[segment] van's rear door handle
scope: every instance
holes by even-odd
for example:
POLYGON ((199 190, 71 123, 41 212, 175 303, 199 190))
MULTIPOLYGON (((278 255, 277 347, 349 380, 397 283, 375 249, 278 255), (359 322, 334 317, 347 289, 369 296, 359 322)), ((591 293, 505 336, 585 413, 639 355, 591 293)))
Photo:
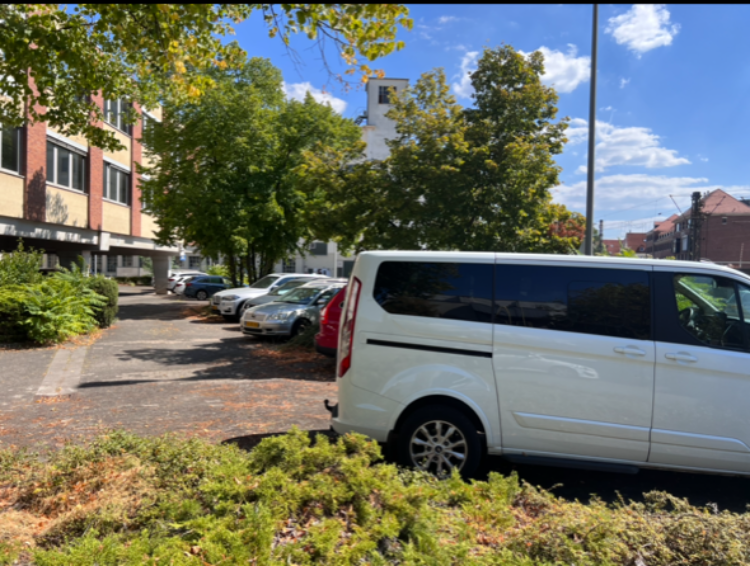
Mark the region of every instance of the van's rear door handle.
POLYGON ((682 352, 675 353, 665 353, 665 358, 671 360, 685 362, 694 363, 698 361, 698 358, 688 353, 682 352))
POLYGON ((638 348, 631 346, 625 347, 615 347, 614 350, 617 353, 628 355, 646 356, 646 352, 638 348))

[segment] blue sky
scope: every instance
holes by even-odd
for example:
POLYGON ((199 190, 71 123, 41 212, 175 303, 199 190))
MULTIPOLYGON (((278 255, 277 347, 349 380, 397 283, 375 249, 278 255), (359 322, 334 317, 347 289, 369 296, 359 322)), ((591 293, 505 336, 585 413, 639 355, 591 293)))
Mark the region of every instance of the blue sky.
MULTIPOLYGON (((654 220, 688 208, 691 191, 721 188, 738 197, 750 197, 750 158, 747 139, 750 126, 750 34, 746 33, 750 5, 602 5, 599 9, 599 30, 595 220, 604 219, 606 238, 622 237, 627 230, 647 230, 654 220)), ((557 159, 563 184, 554 190, 555 200, 584 213, 585 198, 592 5, 409 5, 415 24, 413 31, 399 33, 407 47, 374 63, 374 67, 383 69, 387 76, 415 81, 424 72, 442 66, 460 103, 470 105, 471 88, 465 78, 484 48, 506 43, 526 53, 541 49, 546 58, 545 82, 556 87, 560 96, 558 117, 571 117, 567 148, 557 159)), ((319 99, 328 101, 345 116, 355 118, 366 107, 363 90, 346 91, 331 78, 312 43, 302 36, 292 42, 299 59, 296 64, 279 40, 270 40, 258 14, 238 27, 236 39, 251 56, 267 57, 282 70, 288 95, 301 98, 308 89, 319 99)), ((345 69, 331 50, 327 59, 335 73, 345 69)))

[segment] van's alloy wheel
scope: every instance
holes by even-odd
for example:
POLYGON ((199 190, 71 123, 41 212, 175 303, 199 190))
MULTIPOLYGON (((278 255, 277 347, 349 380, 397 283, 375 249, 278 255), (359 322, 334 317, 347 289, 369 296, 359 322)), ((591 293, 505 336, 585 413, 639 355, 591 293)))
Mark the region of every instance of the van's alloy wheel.
POLYGON ((311 324, 310 320, 304 319, 300 319, 294 326, 292 330, 291 337, 295 337, 304 332, 311 324))
POLYGON ((461 412, 451 407, 441 405, 425 407, 417 410, 408 418, 399 432, 399 459, 401 464, 411 466, 441 478, 449 477, 454 469, 466 477, 471 477, 480 464, 482 456, 482 447, 478 432, 470 420, 461 412))

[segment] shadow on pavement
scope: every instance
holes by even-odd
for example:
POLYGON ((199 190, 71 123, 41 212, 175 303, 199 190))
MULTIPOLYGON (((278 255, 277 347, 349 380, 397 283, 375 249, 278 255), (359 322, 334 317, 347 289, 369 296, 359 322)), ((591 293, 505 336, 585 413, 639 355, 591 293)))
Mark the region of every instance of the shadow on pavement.
POLYGON ((144 383, 187 382, 234 379, 241 380, 263 380, 281 378, 300 381, 335 381, 333 366, 327 358, 280 367, 274 360, 253 355, 253 350, 258 346, 258 342, 248 340, 243 336, 234 336, 204 343, 186 343, 184 347, 174 348, 142 348, 125 350, 115 355, 118 361, 125 363, 137 361, 161 365, 165 371, 173 371, 182 368, 190 370, 192 366, 197 366, 189 376, 163 379, 131 379, 83 382, 79 385, 80 389, 124 386, 144 383))

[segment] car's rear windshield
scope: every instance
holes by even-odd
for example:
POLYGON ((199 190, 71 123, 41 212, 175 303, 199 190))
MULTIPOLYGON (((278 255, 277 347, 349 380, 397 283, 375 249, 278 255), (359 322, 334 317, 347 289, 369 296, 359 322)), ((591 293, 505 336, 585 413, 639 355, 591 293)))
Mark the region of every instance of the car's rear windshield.
POLYGON ((315 296, 316 296, 323 290, 319 287, 301 287, 303 288, 298 288, 290 292, 278 301, 279 302, 298 304, 307 304, 311 303, 315 296))
POLYGON ((271 286, 273 282, 280 278, 277 276, 269 275, 262 278, 254 283, 249 287, 254 288, 267 288, 271 286))

